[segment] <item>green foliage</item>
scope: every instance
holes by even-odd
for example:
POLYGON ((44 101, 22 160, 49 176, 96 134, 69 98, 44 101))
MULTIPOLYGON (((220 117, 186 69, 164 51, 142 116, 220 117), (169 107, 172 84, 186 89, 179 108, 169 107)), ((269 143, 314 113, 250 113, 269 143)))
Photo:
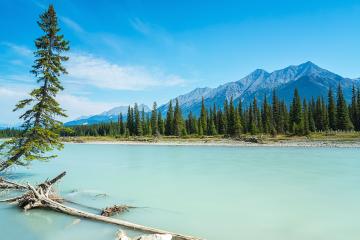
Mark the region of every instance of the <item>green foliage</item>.
POLYGON ((171 128, 174 130, 173 135, 177 136, 186 135, 186 131, 183 130, 185 130, 184 125, 183 119, 178 99, 176 99, 176 101, 174 113, 173 127, 171 128))
POLYGON ((343 95, 342 89, 340 84, 339 83, 337 94, 337 128, 340 130, 351 130, 353 127, 353 125, 350 120, 348 111, 348 107, 346 103, 345 99, 343 95))
POLYGON ((174 114, 172 105, 172 101, 170 101, 169 106, 166 117, 165 128, 165 135, 173 135, 174 133, 173 126, 174 118, 174 114))
MULTIPOLYGON (((172 102, 170 102, 166 115, 165 123, 162 119, 162 113, 157 111, 157 124, 160 135, 176 136, 195 135, 222 135, 236 137, 243 133, 248 133, 255 134, 262 133, 274 135, 279 134, 284 134, 307 135, 312 132, 329 130, 331 117, 329 112, 331 99, 329 96, 327 104, 322 97, 318 97, 315 102, 314 98, 307 102, 304 98, 301 104, 299 91, 295 90, 293 100, 291 104, 290 111, 284 101, 279 101, 274 90, 272 97, 272 103, 269 103, 265 95, 260 110, 256 99, 244 110, 241 102, 236 106, 232 97, 229 103, 226 99, 223 106, 218 108, 214 105, 211 109, 206 109, 204 101, 198 117, 191 112, 188 115, 186 119, 183 118, 178 100, 176 100, 175 108, 172 107, 172 102)), ((138 134, 149 135, 153 134, 152 128, 157 109, 155 103, 151 113, 141 113, 140 122, 138 124, 136 119, 137 105, 133 108, 129 107, 128 112, 129 116, 126 124, 122 122, 122 125, 126 126, 123 132, 120 117, 118 123, 100 124, 88 126, 80 126, 72 127, 74 135, 85 136, 105 136, 109 135, 114 136, 141 136, 138 134), (136 132, 128 127, 142 125, 142 133, 136 132)), ((359 92, 355 91, 357 109, 360 96, 359 92)), ((349 109, 356 109, 351 105, 347 106, 344 102, 345 110, 349 109)), ((64 136, 72 136, 67 133, 63 133, 64 136)), ((343 130, 335 126, 335 130, 343 130)), ((348 115, 351 126, 352 124, 348 115)), ((360 117, 356 114, 356 118, 360 117)))
POLYGON ((38 24, 40 28, 45 34, 35 40, 36 51, 34 52, 35 58, 34 64, 31 71, 37 79, 39 87, 31 91, 29 98, 20 101, 16 106, 14 111, 22 110, 26 111, 20 117, 23 121, 21 129, 21 133, 17 136, 1 145, 2 152, 5 158, 0 167, 1 171, 14 164, 19 165, 26 165, 33 160, 47 160, 57 155, 46 155, 46 153, 55 149, 60 149, 64 146, 59 139, 59 134, 62 129, 62 124, 57 118, 66 116, 65 112, 60 106, 55 98, 59 91, 63 90, 59 77, 63 74, 67 73, 62 63, 69 59, 62 54, 69 50, 69 44, 59 32, 58 21, 54 8, 51 4, 48 9, 41 15, 38 24))
POLYGON ((200 116, 200 124, 201 122, 200 126, 201 130, 202 133, 206 133, 207 131, 207 113, 204 102, 204 98, 202 98, 202 102, 200 116))
POLYGON ((330 88, 329 87, 328 96, 328 111, 329 123, 329 127, 331 130, 335 130, 337 129, 336 116, 336 107, 334 98, 332 89, 330 88))
POLYGON ((157 104, 155 101, 153 104, 153 108, 151 114, 151 127, 152 135, 159 135, 160 133, 159 129, 159 125, 157 113, 157 104))

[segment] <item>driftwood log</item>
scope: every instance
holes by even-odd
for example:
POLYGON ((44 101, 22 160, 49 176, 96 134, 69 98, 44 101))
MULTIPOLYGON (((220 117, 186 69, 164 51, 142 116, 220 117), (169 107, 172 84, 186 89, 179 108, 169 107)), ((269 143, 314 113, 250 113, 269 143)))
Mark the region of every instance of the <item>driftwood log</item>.
MULTIPOLYGON (((156 234, 164 234, 171 235, 174 239, 183 240, 200 240, 200 238, 180 234, 158 229, 137 224, 122 220, 83 211, 63 204, 64 199, 57 194, 53 186, 62 178, 66 175, 66 171, 54 178, 36 186, 33 186, 28 183, 26 185, 10 181, 0 178, 0 189, 7 190, 11 189, 24 191, 23 195, 7 199, 0 200, 0 202, 5 202, 18 205, 18 206, 26 211, 36 208, 43 208, 52 210, 73 216, 107 223, 127 228, 133 230, 156 234)), ((104 210, 108 212, 109 216, 114 213, 126 210, 123 206, 115 206, 104 210)))
POLYGON ((157 234, 145 235, 133 238, 128 237, 125 233, 124 231, 120 230, 116 235, 116 240, 172 240, 172 236, 169 234, 157 234))

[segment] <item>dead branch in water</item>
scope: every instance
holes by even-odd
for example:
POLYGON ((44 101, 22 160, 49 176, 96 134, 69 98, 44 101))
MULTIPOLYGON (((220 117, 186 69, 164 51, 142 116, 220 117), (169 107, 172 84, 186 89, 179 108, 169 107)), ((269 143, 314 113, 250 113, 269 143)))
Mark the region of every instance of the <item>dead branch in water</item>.
POLYGON ((128 212, 130 208, 136 208, 131 206, 125 205, 113 205, 115 206, 108 207, 102 210, 101 215, 103 216, 110 217, 124 212, 128 212))
POLYGON ((104 215, 98 215, 67 206, 62 203, 64 199, 57 194, 53 187, 53 185, 66 175, 66 171, 49 181, 48 180, 34 187, 30 184, 24 185, 2 179, 0 179, 0 189, 8 189, 25 190, 24 194, 18 197, 2 200, 9 203, 17 204, 18 206, 26 211, 36 208, 42 208, 49 209, 69 215, 107 223, 116 225, 134 230, 157 234, 169 234, 176 239, 183 240, 199 240, 199 238, 166 231, 133 223, 126 221, 109 217, 114 214, 128 210, 129 206, 120 205, 107 208, 103 210, 104 215))

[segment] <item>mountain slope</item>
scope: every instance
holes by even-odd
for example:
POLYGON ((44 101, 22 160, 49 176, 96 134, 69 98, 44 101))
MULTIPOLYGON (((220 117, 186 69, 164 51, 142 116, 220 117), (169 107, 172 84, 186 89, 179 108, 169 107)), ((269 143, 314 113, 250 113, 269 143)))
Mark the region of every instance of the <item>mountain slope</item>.
MULTIPOLYGON (((65 123, 65 126, 84 125, 88 125, 105 122, 114 122, 118 121, 118 117, 121 112, 125 119, 126 118, 128 107, 129 106, 118 106, 120 107, 116 107, 109 110, 96 115, 86 117, 82 117, 78 119, 65 123)), ((139 104, 141 105, 138 105, 139 110, 142 111, 143 108, 145 112, 149 112, 151 108, 143 104, 139 104)))
MULTIPOLYGON (((191 111, 196 115, 200 113, 202 97, 207 108, 212 107, 215 103, 218 107, 222 107, 225 99, 229 100, 232 96, 236 105, 241 100, 244 105, 248 105, 256 97, 260 105, 265 95, 270 98, 273 90, 276 89, 279 98, 285 100, 288 105, 291 101, 295 87, 298 88, 300 95, 304 98, 308 99, 319 96, 327 97, 327 93, 330 86, 335 92, 339 83, 342 86, 345 98, 350 102, 351 96, 351 90, 353 85, 360 86, 360 78, 356 79, 345 78, 320 67, 311 62, 307 62, 299 65, 292 65, 282 69, 274 71, 270 73, 262 69, 258 69, 254 71, 247 76, 237 81, 228 83, 221 85, 216 88, 197 88, 188 93, 176 97, 178 98, 184 117, 191 111)), ((66 125, 77 125, 92 124, 102 122, 116 121, 120 112, 126 117, 128 106, 120 106, 100 114, 80 119, 66 123, 66 125)), ((165 117, 168 107, 168 103, 159 106, 159 110, 165 117)), ((140 104, 139 109, 145 108, 145 112, 151 111, 148 107, 140 104)), ((176 98, 173 98, 173 105, 176 98)))
MULTIPOLYGON (((264 95, 270 96, 273 89, 277 90, 280 99, 284 99, 288 103, 291 101, 294 89, 298 88, 301 96, 308 99, 312 97, 322 96, 326 97, 329 87, 336 89, 339 83, 342 85, 346 99, 349 100, 351 96, 351 89, 353 84, 359 87, 360 81, 342 77, 327 70, 323 69, 311 62, 307 62, 296 66, 294 65, 270 73, 261 69, 256 70, 247 76, 235 82, 231 82, 220 86, 216 88, 206 88, 206 91, 193 93, 193 91, 178 97, 184 115, 186 115, 191 111, 198 116, 201 106, 201 98, 204 97, 205 106, 208 108, 214 105, 222 106, 225 99, 230 100, 232 95, 236 104, 240 99, 246 106, 256 97, 261 104, 264 95)), ((169 103, 160 106, 160 111, 166 112, 169 103)))

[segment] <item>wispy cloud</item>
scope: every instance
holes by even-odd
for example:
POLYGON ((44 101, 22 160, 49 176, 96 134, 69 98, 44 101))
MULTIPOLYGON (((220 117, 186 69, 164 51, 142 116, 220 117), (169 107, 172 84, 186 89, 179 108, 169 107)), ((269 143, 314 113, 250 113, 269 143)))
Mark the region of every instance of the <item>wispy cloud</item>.
POLYGON ((26 91, 23 89, 17 89, 13 88, 3 87, 0 86, 0 96, 4 98, 10 98, 8 97, 15 98, 22 97, 26 96, 26 91))
POLYGON ((58 99, 61 105, 66 111, 66 112, 69 117, 66 121, 69 121, 70 119, 74 119, 84 115, 88 116, 89 115, 94 115, 109 109, 117 105, 116 103, 101 102, 93 101, 86 97, 73 95, 69 94, 60 94, 57 99, 58 99))
POLYGON ((159 69, 152 69, 142 66, 134 66, 126 65, 124 66, 112 63, 102 58, 99 58, 89 54, 71 54, 70 60, 67 64, 67 68, 69 73, 68 79, 79 84, 92 85, 103 89, 126 90, 143 90, 150 87, 163 86, 172 86, 184 84, 185 80, 174 74, 167 74, 163 71, 159 69))
POLYGON ((22 56, 27 57, 32 57, 33 55, 33 54, 32 50, 25 46, 19 45, 13 43, 7 42, 1 42, 1 44, 6 46, 16 53, 22 56))
POLYGON ((153 24, 146 22, 139 18, 133 18, 129 20, 131 26, 138 32, 149 38, 162 43, 162 44, 168 45, 173 45, 175 42, 174 38, 163 28, 161 26, 153 24))
POLYGON ((5 84, 12 84, 16 85, 21 84, 32 84, 35 82, 29 72, 28 74, 16 74, 0 75, 0 83, 5 84))
POLYGON ((34 0, 31 1, 35 4, 35 5, 41 9, 46 9, 46 5, 45 5, 38 1, 34 0))
POLYGON ((138 18, 134 18, 129 20, 132 27, 137 31, 145 35, 147 35, 151 33, 151 27, 146 23, 140 19, 138 18))
POLYGON ((62 22, 68 26, 69 28, 78 33, 83 34, 85 33, 85 30, 79 25, 81 24, 79 24, 73 20, 67 17, 61 16, 60 18, 62 22))

